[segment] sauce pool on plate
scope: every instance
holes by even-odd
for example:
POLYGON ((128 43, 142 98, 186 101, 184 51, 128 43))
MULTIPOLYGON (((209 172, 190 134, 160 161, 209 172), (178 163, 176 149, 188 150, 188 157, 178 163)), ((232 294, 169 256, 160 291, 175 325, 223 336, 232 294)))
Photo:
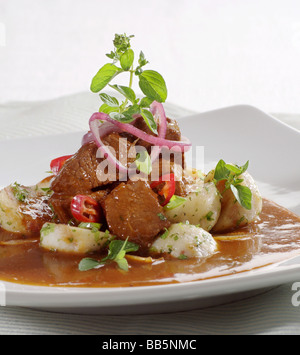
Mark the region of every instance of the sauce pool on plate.
MULTIPOLYGON (((9 240, 9 235, 5 231, 0 231, 0 280, 32 285, 83 287, 121 287, 146 286, 195 281, 235 274, 273 264, 300 254, 300 217, 288 210, 264 198, 262 213, 257 221, 236 231, 214 236, 218 244, 217 250, 211 257, 200 259, 191 258, 185 260, 162 258, 156 260, 152 263, 141 264, 132 259, 128 259, 130 267, 128 272, 119 269, 114 262, 97 269, 82 272, 77 268, 82 257, 49 251, 39 248, 39 239, 21 239, 9 240)), ((92 254, 91 257, 100 257, 92 254)))

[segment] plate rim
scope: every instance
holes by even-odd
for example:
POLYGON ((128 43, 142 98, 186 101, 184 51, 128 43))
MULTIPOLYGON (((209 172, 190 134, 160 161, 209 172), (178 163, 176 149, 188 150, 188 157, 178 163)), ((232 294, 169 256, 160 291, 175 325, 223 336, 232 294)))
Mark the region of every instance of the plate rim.
MULTIPOLYGON (((248 284, 247 290, 264 288, 267 284, 253 285, 249 288, 249 283, 257 281, 265 281, 270 286, 280 285, 285 282, 284 279, 288 282, 296 281, 300 270, 300 264, 285 266, 278 266, 279 262, 268 266, 264 266, 254 270, 246 271, 231 275, 219 276, 212 279, 208 279, 171 284, 151 285, 128 287, 94 287, 31 285, 0 280, 7 288, 8 305, 26 305, 31 304, 30 300, 24 300, 18 304, 10 304, 9 301, 10 296, 14 298, 19 295, 25 295, 29 298, 38 296, 47 296, 60 298, 65 298, 77 295, 78 301, 82 301, 80 297, 92 297, 100 294, 110 296, 112 293, 116 295, 127 293, 128 295, 137 294, 140 292, 148 296, 142 300, 137 297, 133 298, 129 303, 136 302, 146 303, 153 302, 159 303, 169 301, 170 297, 169 290, 180 291, 180 295, 176 293, 173 300, 178 301, 182 298, 178 296, 190 298, 191 296, 190 292, 201 292, 193 295, 194 298, 201 298, 210 295, 212 290, 218 289, 219 294, 224 294, 224 290, 220 291, 224 283, 230 283, 239 287, 233 292, 237 292, 244 284, 248 284), (159 298, 159 294, 162 289, 165 292, 164 299, 159 298), (283 278, 281 283, 276 282, 279 274, 283 278)), ((218 113, 224 111, 241 109, 255 111, 263 114, 264 118, 274 122, 300 137, 300 131, 275 117, 265 112, 254 106, 246 104, 241 104, 217 108, 212 110, 191 114, 177 118, 179 120, 211 114, 218 113)), ((60 136, 65 136, 80 135, 82 131, 76 131, 68 133, 60 133, 53 135, 16 138, 8 141, 17 141, 48 138, 60 136)), ((40 299, 34 297, 34 301, 44 303, 44 298, 40 299)), ((100 304, 87 305, 90 307, 100 307, 100 304)), ((233 290, 225 290, 225 294, 230 294, 233 290)), ((126 305, 123 300, 119 305, 126 305)), ((80 303, 80 307, 84 307, 84 303, 80 303)), ((0 140, 0 142, 7 142, 7 140, 0 140)), ((284 262, 290 259, 283 259, 284 262)), ((74 307, 74 303, 70 306, 74 307)))

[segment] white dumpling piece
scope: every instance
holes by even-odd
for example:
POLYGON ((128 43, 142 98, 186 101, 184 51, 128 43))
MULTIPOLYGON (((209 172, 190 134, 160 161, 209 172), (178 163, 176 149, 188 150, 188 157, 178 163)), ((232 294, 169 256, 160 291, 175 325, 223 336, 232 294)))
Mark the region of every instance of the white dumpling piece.
POLYGON ((16 183, 13 184, 0 190, 0 227, 9 232, 20 233, 24 235, 29 235, 32 233, 27 228, 26 221, 31 220, 33 221, 38 218, 47 215, 51 215, 52 211, 46 202, 47 198, 47 189, 49 189, 51 179, 47 178, 36 185, 28 187, 22 186, 16 183))
POLYGON ((198 181, 190 187, 190 193, 185 197, 186 201, 176 208, 166 211, 166 215, 171 222, 176 223, 183 223, 188 222, 193 225, 198 225, 206 231, 210 231, 216 223, 219 217, 221 209, 220 195, 214 183, 212 182, 205 183, 202 181, 198 181))
POLYGON ((10 187, 6 187, 0 191, 0 226, 7 231, 12 232, 26 234, 26 227, 23 220, 24 216, 20 213, 19 209, 20 203, 15 197, 10 187))
POLYGON ((62 252, 73 254, 83 254, 99 250, 104 247, 107 243, 113 237, 108 233, 103 232, 96 230, 94 231, 90 229, 75 227, 68 225, 63 224, 45 223, 40 233, 40 246, 45 249, 53 251, 57 251, 62 252))
POLYGON ((189 224, 178 223, 172 225, 164 234, 156 239, 150 248, 150 252, 154 254, 168 254, 175 258, 202 258, 211 256, 217 250, 217 244, 211 234, 199 227, 189 224))
MULTIPOLYGON (((246 186, 250 189, 252 193, 251 208, 252 209, 248 210, 238 203, 234 195, 230 189, 224 192, 221 202, 221 213, 216 224, 212 231, 218 233, 244 226, 257 219, 262 210, 262 197, 258 188, 253 178, 247 171, 238 177, 244 181, 240 185, 246 186)), ((220 181, 217 186, 221 194, 224 189, 224 182, 220 181)))

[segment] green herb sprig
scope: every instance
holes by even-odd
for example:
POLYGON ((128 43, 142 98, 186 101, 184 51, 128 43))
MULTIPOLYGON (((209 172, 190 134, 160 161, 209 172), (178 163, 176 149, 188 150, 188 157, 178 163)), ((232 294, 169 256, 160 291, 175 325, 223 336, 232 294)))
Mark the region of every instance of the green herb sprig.
POLYGON ((125 257, 126 253, 131 252, 136 252, 140 247, 136 244, 128 241, 128 237, 125 241, 119 240, 114 240, 110 242, 107 256, 99 261, 91 258, 85 258, 80 261, 79 266, 79 271, 85 271, 93 269, 98 267, 104 265, 109 262, 116 262, 119 268, 125 271, 128 271, 128 263, 125 257))
POLYGON ((149 63, 146 59, 144 53, 141 51, 138 58, 138 65, 134 65, 135 54, 131 47, 130 42, 134 35, 127 36, 126 34, 116 34, 113 42, 114 46, 114 50, 105 55, 114 61, 112 63, 108 63, 101 67, 97 74, 93 77, 90 88, 92 92, 96 93, 100 92, 99 96, 103 103, 98 111, 108 114, 111 118, 124 123, 129 123, 134 120, 133 116, 137 114, 141 115, 144 119, 147 125, 154 134, 157 134, 157 125, 153 116, 149 109, 150 105, 154 100, 162 103, 166 101, 167 95, 167 89, 165 81, 161 75, 157 72, 152 70, 144 70, 144 67, 149 63), (128 86, 116 85, 110 85, 111 81, 121 73, 125 73, 129 74, 129 82, 128 86), (121 103, 117 98, 101 92, 106 86, 108 86, 123 96, 124 99, 121 103), (140 89, 145 96, 139 99, 132 88, 134 77, 137 77, 140 89))
POLYGON ((220 193, 222 194, 230 188, 236 199, 245 209, 250 210, 252 207, 252 193, 250 189, 246 186, 240 184, 245 181, 239 177, 247 170, 249 165, 249 161, 246 162, 246 164, 240 167, 238 165, 226 164, 224 160, 220 160, 216 166, 214 176, 215 182, 225 181, 225 189, 220 193))

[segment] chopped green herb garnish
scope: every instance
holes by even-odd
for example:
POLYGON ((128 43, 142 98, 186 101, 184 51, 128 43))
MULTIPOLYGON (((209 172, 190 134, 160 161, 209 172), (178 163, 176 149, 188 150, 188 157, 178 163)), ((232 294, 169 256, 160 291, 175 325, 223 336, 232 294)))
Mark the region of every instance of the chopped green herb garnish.
POLYGON ((89 223, 83 222, 82 222, 77 226, 80 228, 91 230, 92 233, 94 233, 94 238, 96 243, 98 243, 100 240, 100 229, 102 225, 98 223, 94 223, 88 222, 89 223))
POLYGON ((178 259, 183 260, 188 259, 188 257, 186 255, 182 254, 178 257, 178 259))
POLYGON ((89 229, 93 231, 99 231, 102 225, 99 223, 93 223, 87 222, 89 223, 83 222, 82 222, 77 226, 80 228, 89 229))
POLYGON ((51 188, 42 188, 40 189, 48 195, 51 195, 53 191, 52 192, 51 188))
POLYGON ((213 213, 211 210, 210 212, 208 212, 206 216, 205 216, 208 221, 213 221, 214 219, 213 217, 212 219, 213 213))
POLYGON ((167 220, 167 217, 165 216, 161 213, 159 213, 158 216, 160 219, 160 220, 164 221, 167 220))
POLYGON ((162 239, 166 239, 168 237, 169 233, 168 229, 166 228, 165 227, 165 232, 159 237, 162 239))
POLYGON ((172 239, 173 237, 174 241, 177 241, 179 238, 178 234, 172 234, 171 237, 172 239))
POLYGON ((237 226, 241 226, 239 225, 245 220, 245 216, 242 216, 237 222, 237 226))
POLYGON ((182 197, 175 195, 173 195, 169 202, 164 208, 166 210, 171 210, 176 208, 180 206, 186 202, 186 199, 182 197))
POLYGON ((24 202, 27 198, 29 193, 28 192, 27 190, 21 187, 21 185, 16 182, 15 183, 11 185, 12 191, 14 195, 20 202, 24 202))
POLYGON ((48 235, 53 232, 54 232, 55 226, 55 224, 47 223, 41 228, 40 233, 41 237, 47 236, 48 235))

